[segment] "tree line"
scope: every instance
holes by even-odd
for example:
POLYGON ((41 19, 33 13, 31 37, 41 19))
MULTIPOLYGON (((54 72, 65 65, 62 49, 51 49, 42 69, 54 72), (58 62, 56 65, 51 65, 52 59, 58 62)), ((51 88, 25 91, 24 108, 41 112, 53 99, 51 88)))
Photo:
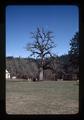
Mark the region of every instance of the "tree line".
MULTIPOLYGON (((73 66, 70 64, 69 59, 69 55, 61 55, 63 56, 58 57, 60 56, 55 56, 52 61, 52 63, 50 59, 53 59, 51 58, 46 58, 45 63, 46 61, 51 63, 47 65, 50 65, 48 66, 44 68, 43 67, 44 71, 44 80, 55 80, 59 79, 70 80, 78 79, 73 77, 75 76, 73 75, 78 75, 79 71, 79 69, 78 68, 74 68, 73 70, 73 66)), ((39 67, 40 61, 40 59, 35 59, 37 60, 30 58, 25 58, 17 57, 19 58, 10 57, 10 56, 6 58, 6 66, 7 70, 11 73, 11 77, 13 76, 17 76, 15 77, 25 79, 31 78, 35 78, 39 79, 40 65, 39 67)))

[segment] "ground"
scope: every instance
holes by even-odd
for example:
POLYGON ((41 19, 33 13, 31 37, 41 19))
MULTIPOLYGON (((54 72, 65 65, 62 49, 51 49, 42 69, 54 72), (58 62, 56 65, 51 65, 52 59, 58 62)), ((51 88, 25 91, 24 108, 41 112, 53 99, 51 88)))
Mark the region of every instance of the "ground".
POLYGON ((77 81, 49 81, 31 82, 26 81, 10 80, 6 80, 6 110, 7 114, 74 114, 78 113, 79 109, 79 85, 75 82, 77 81))

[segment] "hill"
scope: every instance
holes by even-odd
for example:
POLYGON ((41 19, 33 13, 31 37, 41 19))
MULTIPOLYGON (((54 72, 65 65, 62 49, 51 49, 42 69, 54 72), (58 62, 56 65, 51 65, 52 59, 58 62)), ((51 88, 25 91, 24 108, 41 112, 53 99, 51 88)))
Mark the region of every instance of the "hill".
MULTIPOLYGON (((23 79, 34 78, 32 77, 38 78, 39 76, 39 71, 40 59, 27 58, 23 58, 19 57, 15 58, 11 56, 7 57, 6 58, 6 69, 11 73, 11 77, 14 76, 16 76, 18 78, 25 78, 23 79)), ((45 67, 44 68, 44 79, 46 80, 50 80, 65 79, 78 79, 73 77, 74 72, 75 74, 79 72, 78 67, 75 71, 75 68, 74 70, 72 65, 71 67, 69 63, 69 59, 68 55, 62 55, 62 56, 54 58, 55 59, 50 60, 50 58, 47 59, 46 58, 45 63, 51 62, 45 67)))

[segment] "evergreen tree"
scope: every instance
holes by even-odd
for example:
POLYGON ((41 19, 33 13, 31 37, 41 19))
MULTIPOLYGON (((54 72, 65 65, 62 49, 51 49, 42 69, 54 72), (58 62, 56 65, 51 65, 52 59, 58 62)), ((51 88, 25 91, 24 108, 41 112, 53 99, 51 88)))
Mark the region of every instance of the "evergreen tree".
POLYGON ((69 57, 70 65, 72 65, 73 71, 75 74, 76 72, 78 76, 79 72, 79 33, 77 31, 76 33, 73 38, 72 38, 70 42, 70 46, 69 57))

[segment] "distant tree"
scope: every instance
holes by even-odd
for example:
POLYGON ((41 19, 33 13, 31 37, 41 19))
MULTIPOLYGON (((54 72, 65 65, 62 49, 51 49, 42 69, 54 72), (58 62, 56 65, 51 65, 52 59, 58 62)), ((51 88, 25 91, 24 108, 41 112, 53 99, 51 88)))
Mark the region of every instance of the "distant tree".
POLYGON ((64 73, 63 69, 63 65, 60 59, 61 58, 57 56, 53 56, 52 59, 51 65, 52 69, 55 74, 55 80, 59 78, 60 79, 64 78, 63 77, 63 73, 64 73))
POLYGON ((73 69, 75 72, 76 73, 80 72, 79 71, 79 33, 77 31, 74 36, 71 40, 70 42, 70 46, 69 57, 70 65, 72 65, 73 69))
POLYGON ((77 32, 71 40, 70 43, 70 49, 69 53, 70 59, 71 64, 75 67, 79 65, 79 33, 77 32))
POLYGON ((60 56, 60 61, 63 71, 65 74, 69 72, 69 70, 68 70, 70 67, 69 59, 69 55, 67 54, 60 56))
POLYGON ((6 59, 13 59, 15 57, 11 56, 7 56, 6 59))
POLYGON ((42 80, 43 80, 43 76, 44 62, 46 57, 48 56, 52 56, 51 51, 51 49, 55 47, 56 46, 53 41, 53 39, 52 32, 50 31, 46 31, 48 32, 44 31, 43 27, 42 29, 38 28, 37 29, 36 31, 31 33, 32 34, 32 38, 34 38, 34 41, 32 43, 28 43, 26 46, 26 50, 31 52, 32 53, 31 56, 33 55, 34 57, 36 55, 37 58, 40 58, 40 67, 39 71, 40 69, 39 74, 39 79, 42 80))

